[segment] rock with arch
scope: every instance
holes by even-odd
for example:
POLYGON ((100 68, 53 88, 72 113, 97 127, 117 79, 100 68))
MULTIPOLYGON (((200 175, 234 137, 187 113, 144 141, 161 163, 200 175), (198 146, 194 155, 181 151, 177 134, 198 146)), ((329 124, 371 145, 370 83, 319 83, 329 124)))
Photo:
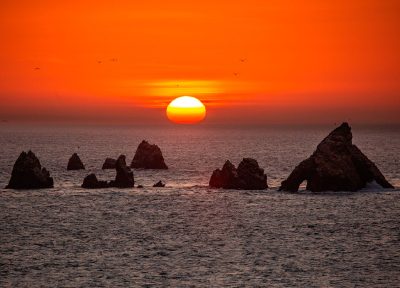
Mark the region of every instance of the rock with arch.
POLYGON ((373 162, 366 157, 356 145, 352 144, 352 135, 351 128, 347 123, 343 123, 335 129, 318 145, 316 150, 311 156, 300 163, 292 172, 287 179, 282 182, 279 190, 293 192, 297 192, 301 183, 307 181, 306 189, 314 192, 329 191, 356 191, 365 187, 368 182, 375 181, 384 188, 393 188, 373 162))

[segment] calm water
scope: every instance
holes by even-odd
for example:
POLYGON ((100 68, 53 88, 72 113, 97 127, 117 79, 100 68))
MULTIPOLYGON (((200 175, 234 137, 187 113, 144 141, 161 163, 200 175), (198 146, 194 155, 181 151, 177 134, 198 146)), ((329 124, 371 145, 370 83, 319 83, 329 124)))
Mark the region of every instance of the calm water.
POLYGON ((0 286, 54 287, 147 286, 247 286, 354 287, 399 287, 400 277, 400 164, 400 129, 353 128, 354 143, 378 166, 390 182, 396 186, 395 191, 383 190, 372 185, 363 193, 336 193, 316 194, 304 192, 298 195, 276 192, 278 185, 291 171, 297 163, 311 154, 317 145, 333 127, 317 128, 261 128, 247 129, 191 127, 138 128, 50 127, 15 127, 3 124, 0 128, 0 188, 7 184, 14 162, 22 150, 32 149, 54 178, 56 188, 42 191, 17 191, 0 189, 0 286), (135 183, 144 185, 145 189, 126 189, 84 190, 79 187, 85 175, 93 171, 102 179, 112 179, 115 172, 100 169, 105 158, 125 154, 129 163, 142 138, 158 144, 170 169, 166 171, 135 171, 135 183), (221 191, 208 189, 207 184, 212 171, 229 159, 236 164, 244 157, 255 157, 266 172, 271 189, 264 191, 221 191), (67 160, 73 152, 77 152, 86 166, 87 171, 66 171, 67 160), (148 187, 161 178, 169 186, 163 189, 148 187))

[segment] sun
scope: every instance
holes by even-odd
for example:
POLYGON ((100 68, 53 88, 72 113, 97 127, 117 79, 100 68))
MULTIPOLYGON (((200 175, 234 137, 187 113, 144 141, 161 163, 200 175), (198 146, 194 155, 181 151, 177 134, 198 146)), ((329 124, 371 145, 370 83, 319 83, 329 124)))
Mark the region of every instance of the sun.
POLYGON ((198 99, 194 97, 188 96, 182 96, 175 99, 167 106, 166 113, 169 120, 175 123, 182 124, 193 124, 197 123, 201 121, 205 118, 206 114, 206 109, 203 103, 198 99))

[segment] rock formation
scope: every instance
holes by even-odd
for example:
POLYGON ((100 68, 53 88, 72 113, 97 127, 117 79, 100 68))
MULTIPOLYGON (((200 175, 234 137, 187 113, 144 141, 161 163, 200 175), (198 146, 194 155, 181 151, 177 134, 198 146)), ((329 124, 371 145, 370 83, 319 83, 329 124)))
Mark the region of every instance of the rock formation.
POLYGON ((116 176, 115 180, 110 182, 110 187, 127 188, 134 187, 134 178, 133 173, 130 168, 126 165, 126 159, 125 155, 120 155, 116 162, 116 176))
POLYGON ((116 167, 116 162, 118 161, 112 158, 106 158, 105 162, 104 162, 102 167, 103 171, 105 169, 115 169, 116 167))
POLYGON ((137 149, 133 159, 131 163, 131 168, 158 169, 168 169, 167 165, 165 164, 163 156, 161 151, 159 147, 155 144, 151 145, 147 141, 143 140, 139 145, 137 149))
POLYGON ((74 153, 70 158, 68 162, 67 169, 68 170, 80 170, 85 169, 85 167, 82 162, 80 158, 77 154, 78 153, 74 153))
POLYGON ((264 173, 263 169, 259 167, 257 161, 251 158, 244 158, 240 163, 237 169, 229 160, 226 161, 222 169, 223 170, 218 169, 214 171, 210 179, 209 186, 213 188, 235 189, 252 190, 262 190, 268 188, 267 181, 267 177, 264 173))
POLYGON ((11 177, 9 183, 6 187, 8 189, 31 189, 48 188, 52 188, 54 185, 53 179, 48 171, 44 167, 42 168, 39 160, 32 151, 28 151, 28 153, 22 152, 16 161, 13 168, 11 177))
POLYGON ((115 164, 116 174, 115 180, 107 182, 108 181, 99 181, 96 176, 96 175, 92 173, 85 177, 84 182, 83 180, 82 188, 90 188, 88 189, 101 188, 113 187, 120 188, 129 188, 134 187, 134 178, 133 173, 130 168, 126 164, 126 160, 125 155, 120 155, 115 164))
POLYGON ((96 175, 92 173, 85 177, 83 183, 81 187, 84 188, 88 189, 105 188, 109 187, 109 183, 106 182, 108 181, 99 181, 96 176, 96 175))
POLYGON ((160 180, 161 181, 159 181, 152 186, 154 187, 165 187, 166 184, 160 180))
POLYGON ((317 147, 316 151, 308 158, 300 163, 293 171, 286 180, 282 182, 279 190, 294 192, 298 191, 299 186, 303 181, 307 181, 306 189, 314 192, 327 191, 356 191, 365 187, 367 183, 374 180, 380 185, 385 188, 394 188, 385 178, 374 163, 367 158, 352 142, 352 136, 351 129, 348 123, 343 123, 329 134, 317 147))

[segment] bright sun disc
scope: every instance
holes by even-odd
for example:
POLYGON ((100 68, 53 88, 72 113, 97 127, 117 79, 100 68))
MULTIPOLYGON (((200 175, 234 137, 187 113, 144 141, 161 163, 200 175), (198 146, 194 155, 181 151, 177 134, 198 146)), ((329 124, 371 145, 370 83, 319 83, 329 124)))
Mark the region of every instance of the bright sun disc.
POLYGON ((201 101, 196 98, 189 96, 183 96, 175 99, 171 101, 166 110, 166 113, 169 120, 175 123, 184 124, 192 124, 197 123, 201 121, 205 118, 206 114, 206 109, 204 105, 201 101))

